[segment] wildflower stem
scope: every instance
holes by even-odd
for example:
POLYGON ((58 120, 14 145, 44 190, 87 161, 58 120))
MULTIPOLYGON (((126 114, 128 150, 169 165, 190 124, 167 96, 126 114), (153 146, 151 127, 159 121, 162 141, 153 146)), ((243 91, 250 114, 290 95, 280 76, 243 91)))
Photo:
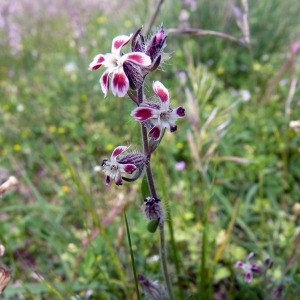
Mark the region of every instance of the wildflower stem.
MULTIPOLYGON (((147 158, 146 175, 148 185, 151 195, 153 198, 157 198, 157 195, 153 177, 152 173, 150 159, 151 161, 151 154, 149 150, 149 146, 148 142, 147 131, 146 127, 142 124, 141 125, 141 133, 142 137, 143 151, 146 158, 147 158)), ((138 91, 138 102, 140 105, 143 101, 143 88, 141 87, 138 91)))
MULTIPOLYGON (((151 168, 151 154, 149 150, 147 131, 146 127, 141 123, 141 130, 142 142, 144 154, 147 159, 146 174, 147 182, 151 196, 152 198, 157 198, 157 194, 154 182, 154 180, 151 168)), ((159 226, 160 242, 160 256, 163 275, 165 283, 167 287, 168 295, 170 300, 174 300, 173 296, 171 283, 170 278, 168 273, 167 262, 166 248, 165 241, 164 222, 159 226)), ((140 105, 143 101, 143 87, 139 88, 137 94, 138 98, 138 102, 140 105)))
POLYGON ((234 42, 236 42, 242 45, 244 45, 243 44, 240 39, 236 38, 235 37, 225 33, 210 30, 206 30, 195 28, 178 28, 174 29, 168 29, 167 32, 170 35, 183 35, 185 34, 199 36, 214 36, 225 39, 230 40, 234 42))
POLYGON ((167 262, 167 257, 166 250, 165 239, 164 224, 163 224, 159 226, 160 240, 160 252, 161 264, 164 278, 165 284, 166 284, 169 296, 169 299, 172 300, 174 299, 173 296, 171 283, 170 278, 168 273, 167 262))
POLYGON ((167 192, 165 183, 163 179, 162 167, 161 166, 163 164, 160 164, 160 184, 161 182, 162 195, 164 199, 164 205, 166 213, 166 216, 165 216, 167 220, 168 228, 170 235, 170 240, 174 258, 175 269, 178 277, 177 277, 179 288, 179 297, 180 299, 184 299, 184 295, 183 286, 184 282, 183 281, 180 277, 181 277, 181 272, 179 263, 178 250, 176 246, 176 241, 175 241, 173 225, 171 212, 170 211, 169 201, 167 196, 167 192))

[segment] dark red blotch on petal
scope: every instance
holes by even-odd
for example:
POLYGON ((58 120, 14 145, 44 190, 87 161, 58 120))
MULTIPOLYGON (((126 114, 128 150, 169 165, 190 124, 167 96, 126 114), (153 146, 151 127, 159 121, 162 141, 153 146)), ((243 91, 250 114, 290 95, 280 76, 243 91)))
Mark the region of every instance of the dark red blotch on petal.
POLYGON ((120 38, 116 38, 113 42, 113 47, 114 49, 118 49, 122 47, 128 43, 130 39, 128 38, 127 40, 127 37, 118 37, 120 38))
POLYGON ((176 125, 174 126, 170 126, 170 132, 175 132, 177 130, 177 126, 176 125))
POLYGON ((245 281, 250 282, 252 279, 252 273, 246 273, 245 276, 245 281))
POLYGON ((129 60, 134 63, 141 64, 143 64, 145 59, 142 55, 138 54, 131 54, 127 55, 127 60, 129 60))
POLYGON ((185 109, 182 107, 178 107, 176 110, 176 114, 180 117, 184 117, 185 115, 185 109))
POLYGON ((108 75, 108 73, 104 73, 101 79, 102 83, 106 88, 108 84, 109 73, 108 75))
POLYGON ((114 48, 117 49, 118 49, 124 45, 124 40, 116 40, 114 43, 114 48))
POLYGON ((117 178, 115 182, 117 186, 118 185, 122 185, 122 177, 118 177, 120 178, 117 178))
POLYGON ((125 75, 120 73, 115 73, 113 77, 113 81, 112 83, 115 88, 117 91, 118 96, 126 94, 126 90, 125 92, 124 89, 127 89, 127 79, 125 75))
POLYGON ((100 56, 97 61, 98 64, 102 64, 100 63, 104 62, 105 58, 102 56, 100 56))
POLYGON ((169 96, 168 94, 165 90, 161 89, 158 87, 157 89, 156 87, 156 91, 157 95, 163 103, 167 102, 169 100, 169 96))
POLYGON ((252 264, 251 266, 251 270, 256 273, 260 273, 262 270, 260 266, 256 264, 252 264))
POLYGON ((94 66, 90 67, 90 70, 94 71, 95 70, 99 69, 102 65, 102 64, 105 60, 106 59, 102 56, 99 56, 96 62, 94 62, 90 64, 94 66))
POLYGON ((155 140, 158 140, 160 137, 161 133, 161 129, 159 127, 155 126, 156 127, 153 127, 150 131, 148 135, 150 135, 148 136, 155 140))
POLYGON ((94 66, 89 69, 93 71, 95 70, 98 70, 101 66, 101 64, 98 64, 94 66))
POLYGON ((235 266, 236 267, 242 268, 244 264, 244 263, 240 261, 236 263, 235 266))
POLYGON ((113 151, 112 156, 115 157, 116 157, 125 151, 124 148, 125 147, 118 147, 113 151))
POLYGON ((148 108, 139 108, 135 110, 132 115, 137 121, 142 122, 147 120, 154 116, 153 115, 152 109, 148 108))
POLYGON ((124 167, 124 171, 129 174, 132 174, 136 169, 135 165, 131 164, 129 164, 124 167))

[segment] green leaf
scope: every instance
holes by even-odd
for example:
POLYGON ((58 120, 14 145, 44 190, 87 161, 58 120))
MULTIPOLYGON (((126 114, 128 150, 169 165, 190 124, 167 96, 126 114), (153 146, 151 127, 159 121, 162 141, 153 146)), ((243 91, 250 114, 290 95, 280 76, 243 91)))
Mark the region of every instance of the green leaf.
POLYGON ((297 286, 300 286, 300 274, 295 274, 293 278, 294 278, 295 282, 299 285, 297 286))
POLYGON ((157 219, 150 221, 147 226, 147 230, 152 233, 155 233, 156 229, 157 230, 160 220, 161 219, 157 219))
POLYGON ((141 184, 141 192, 144 199, 150 196, 150 193, 148 185, 146 176, 144 176, 141 184))

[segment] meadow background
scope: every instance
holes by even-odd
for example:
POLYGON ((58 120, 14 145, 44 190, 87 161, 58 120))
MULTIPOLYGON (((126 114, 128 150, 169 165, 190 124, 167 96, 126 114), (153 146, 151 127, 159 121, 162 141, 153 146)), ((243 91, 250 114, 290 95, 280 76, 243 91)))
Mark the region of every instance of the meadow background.
MULTIPOLYGON (((141 212, 142 203, 141 180, 118 187, 113 184, 106 186, 104 174, 94 173, 94 167, 108 157, 116 146, 131 144, 134 149, 141 149, 138 126, 129 115, 134 106, 127 98, 117 99, 110 94, 104 99, 98 81, 102 72, 90 72, 87 67, 96 54, 110 52, 112 39, 118 35, 131 33, 148 24, 155 9, 156 1, 122 1, 68 0, 64 1, 0 0, 0 182, 12 175, 20 180, 17 189, 0 197, 0 243, 5 246, 6 252, 0 263, 12 269, 13 278, 0 299, 136 299, 133 275, 124 217, 126 211, 137 272, 152 280, 162 281, 158 251, 158 236, 147 231, 147 224, 141 212)), ((170 216, 166 230, 170 272, 177 299, 296 299, 300 292, 300 199, 300 126, 292 128, 289 123, 300 119, 300 92, 297 84, 300 70, 299 52, 300 48, 300 2, 295 0, 249 1, 249 23, 252 47, 214 36, 169 35, 165 52, 169 58, 160 70, 150 75, 144 90, 151 96, 152 80, 161 80, 169 90, 173 107, 180 105, 186 107, 186 118, 178 120, 178 131, 171 135, 168 131, 153 158, 152 166, 161 198, 168 199, 170 216), (262 265, 268 257, 274 263, 264 276, 255 276, 250 285, 244 282, 239 270, 232 268, 237 260, 245 261, 252 250, 256 255, 252 260, 262 265), (185 163, 185 169, 178 169, 178 162, 185 163)), ((165 29, 193 27, 225 33, 242 40, 243 35, 236 23, 232 5, 242 7, 240 2, 212 0, 191 1, 165 0, 154 23, 153 30, 163 24, 165 29)))

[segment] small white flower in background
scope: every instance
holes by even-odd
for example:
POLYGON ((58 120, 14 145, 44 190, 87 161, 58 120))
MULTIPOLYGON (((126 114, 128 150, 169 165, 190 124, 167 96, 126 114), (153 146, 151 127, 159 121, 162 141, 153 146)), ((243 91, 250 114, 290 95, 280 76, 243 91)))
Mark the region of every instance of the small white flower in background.
POLYGON ((286 79, 282 79, 279 83, 280 86, 285 86, 289 83, 289 79, 285 78, 286 79))
POLYGON ((3 256, 5 252, 5 248, 1 243, 0 245, 0 256, 3 256))
POLYGON ((98 165, 94 167, 94 172, 97 173, 102 171, 102 170, 101 166, 98 165))
POLYGON ((300 133, 300 120, 294 120, 290 121, 289 125, 291 129, 293 129, 296 133, 300 133))
POLYGON ((248 102, 250 100, 251 96, 250 92, 247 90, 241 90, 240 92, 240 96, 241 96, 243 101, 248 102))
POLYGON ((66 73, 73 73, 77 71, 78 70, 77 65, 73 62, 68 62, 66 65, 65 63, 64 70, 66 73))
POLYGON ((264 54, 263 56, 262 54, 261 60, 264 61, 268 61, 269 59, 269 55, 268 54, 264 54))
POLYGON ((92 296, 93 292, 94 291, 90 289, 88 290, 87 290, 85 295, 84 298, 85 300, 90 298, 92 296))
POLYGON ((153 263, 158 262, 160 258, 159 255, 154 255, 146 259, 146 263, 153 263))
POLYGON ((233 89, 231 92, 231 94, 233 97, 237 97, 240 96, 244 102, 248 102, 250 100, 251 96, 250 92, 247 90, 237 90, 233 89))
POLYGON ((16 109, 19 113, 20 112, 24 111, 24 105, 20 104, 18 105, 17 105, 16 109))

